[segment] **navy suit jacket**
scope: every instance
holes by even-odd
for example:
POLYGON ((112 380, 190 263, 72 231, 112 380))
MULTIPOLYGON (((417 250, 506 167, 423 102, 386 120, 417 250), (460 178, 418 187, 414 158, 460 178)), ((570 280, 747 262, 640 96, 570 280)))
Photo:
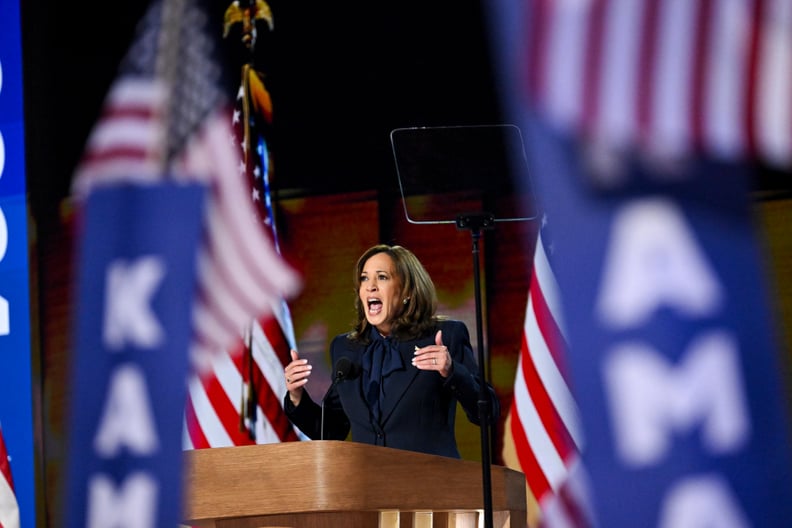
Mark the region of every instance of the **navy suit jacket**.
MULTIPOLYGON (((298 406, 292 405, 287 392, 284 402, 287 416, 300 430, 311 438, 341 440, 346 439, 351 428, 351 439, 358 442, 445 456, 459 458, 455 435, 456 406, 459 401, 471 423, 479 425, 479 369, 474 357, 467 327, 461 321, 443 320, 425 337, 399 343, 399 349, 404 367, 390 374, 385 398, 380 401, 381 415, 379 422, 373 420, 363 387, 362 376, 341 381, 329 390, 324 403, 324 435, 321 431, 321 405, 312 400, 306 390, 298 406), (448 378, 444 378, 436 371, 423 371, 411 365, 415 348, 433 344, 437 330, 442 330, 443 343, 447 346, 453 361, 453 369, 448 378)), ((336 365, 340 357, 346 357, 356 366, 361 365, 366 346, 349 339, 346 333, 333 338, 330 349, 332 364, 336 365)), ((500 406, 493 388, 487 384, 490 404, 488 416, 491 424, 496 422, 500 412, 500 406)))

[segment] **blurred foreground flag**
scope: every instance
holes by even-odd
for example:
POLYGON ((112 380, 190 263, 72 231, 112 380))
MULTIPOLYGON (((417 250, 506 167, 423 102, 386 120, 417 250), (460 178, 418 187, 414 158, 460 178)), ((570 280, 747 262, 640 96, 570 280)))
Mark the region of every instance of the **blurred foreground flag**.
POLYGON ((20 514, 15 492, 9 459, 2 431, 0 427, 0 528, 19 528, 20 524, 20 514))
POLYGON ((73 193, 78 200, 84 199, 92 189, 121 182, 149 185, 166 182, 202 185, 207 189, 206 211, 202 217, 205 232, 198 253, 199 291, 194 308, 195 338, 192 347, 192 359, 201 367, 212 354, 231 347, 238 343, 251 318, 265 315, 284 298, 292 297, 300 288, 299 277, 278 254, 271 240, 258 222, 245 179, 239 170, 241 161, 232 139, 232 105, 226 97, 235 82, 225 75, 219 44, 222 25, 209 17, 208 0, 155 1, 139 27, 139 33, 106 100, 104 111, 91 136, 74 180, 73 193))
POLYGON ((300 286, 298 275, 284 262, 258 223, 239 166, 239 157, 231 141, 231 112, 219 48, 222 25, 212 20, 208 3, 200 0, 166 0, 152 3, 106 100, 103 113, 89 139, 72 187, 80 221, 74 356, 71 385, 76 388, 71 403, 67 496, 68 526, 175 526, 182 516, 181 444, 186 381, 190 366, 200 372, 208 367, 213 357, 238 346, 249 320, 266 316, 281 299, 293 296, 300 286))
POLYGON ((792 168, 792 3, 788 0, 524 0, 526 30, 519 75, 523 95, 528 97, 540 115, 555 125, 594 138, 597 143, 618 150, 637 146, 658 156, 678 158, 699 152, 728 162, 751 157, 780 168, 792 168))
MULTIPOLYGON (((779 334, 771 305, 748 192, 759 163, 790 167, 791 1, 592 0, 588 1, 498 0, 491 4, 491 31, 507 116, 523 129, 531 174, 540 206, 553 224, 553 267, 564 312, 568 385, 579 410, 585 444, 578 444, 595 525, 605 527, 787 526, 792 515, 792 464, 785 393, 779 374, 779 334)), ((546 485, 529 483, 535 495, 543 497, 547 488, 559 493, 551 476, 546 485)), ((531 396, 547 382, 525 377, 526 390, 531 396)), ((541 520, 548 526, 568 526, 547 515, 541 520)), ((552 475, 564 476, 564 467, 558 462, 552 475)))

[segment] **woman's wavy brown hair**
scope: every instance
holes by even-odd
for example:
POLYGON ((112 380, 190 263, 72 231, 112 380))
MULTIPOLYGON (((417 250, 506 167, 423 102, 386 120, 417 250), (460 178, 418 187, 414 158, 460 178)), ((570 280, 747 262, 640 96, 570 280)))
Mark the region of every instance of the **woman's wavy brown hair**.
POLYGON ((401 295, 406 301, 392 323, 392 335, 401 340, 415 339, 426 334, 441 317, 436 315, 438 301, 435 286, 427 271, 415 255, 404 247, 397 245, 378 244, 365 251, 358 260, 354 269, 355 318, 348 338, 366 344, 369 340, 370 326, 365 316, 365 307, 358 294, 363 269, 367 260, 376 254, 384 253, 390 256, 393 261, 401 295))

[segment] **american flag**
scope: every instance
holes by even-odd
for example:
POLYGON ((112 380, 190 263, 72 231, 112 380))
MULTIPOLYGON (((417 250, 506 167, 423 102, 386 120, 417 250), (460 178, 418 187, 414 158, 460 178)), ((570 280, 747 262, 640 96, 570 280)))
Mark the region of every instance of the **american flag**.
MULTIPOLYGON (((210 370, 192 378, 188 385, 188 397, 185 418, 185 449, 194 449, 268 443, 299 440, 298 434, 285 415, 281 401, 286 389, 282 371, 290 359, 290 349, 295 347, 290 312, 285 300, 273 307, 273 315, 252 321, 241 348, 215 357, 210 370)), ((239 171, 246 179, 249 190, 249 200, 257 212, 257 222, 267 229, 275 248, 279 248, 277 230, 271 197, 271 152, 268 146, 265 128, 271 124, 272 109, 269 95, 259 75, 248 63, 242 67, 242 81, 238 92, 232 122, 234 134, 233 141, 242 156, 239 171)))
POLYGON ((195 335, 190 351, 193 364, 198 371, 207 371, 215 357, 237 348, 251 320, 268 316, 281 301, 297 293, 301 285, 299 275, 282 257, 259 224, 243 178, 239 172, 240 156, 232 142, 231 111, 219 43, 222 26, 209 16, 210 11, 201 0, 153 1, 138 27, 137 36, 106 99, 102 114, 88 140, 84 156, 75 173, 72 196, 79 202, 96 186, 128 182, 155 184, 168 178, 176 181, 205 183, 209 189, 203 245, 199 248, 198 267, 199 293, 193 306, 195 335))
POLYGON ((272 316, 253 322, 244 344, 223 354, 218 354, 213 358, 210 369, 191 377, 188 386, 188 395, 185 416, 185 428, 184 449, 191 449, 272 443, 299 440, 298 434, 286 417, 281 402, 285 389, 283 378, 283 354, 289 352, 289 343, 285 340, 284 325, 280 318, 272 316))
POLYGON ((19 528, 20 524, 20 518, 18 504, 16 497, 9 459, 1 427, 0 430, 0 528, 19 528))
MULTIPOLYGON (((541 522, 549 526, 587 526, 590 518, 586 504, 583 473, 579 463, 579 455, 583 442, 578 408, 573 396, 564 362, 566 344, 561 303, 556 281, 541 232, 536 243, 520 353, 514 386, 514 395, 504 439, 504 459, 507 465, 525 473, 528 488, 539 505, 541 522)), ((543 216, 543 229, 548 220, 543 216)))
POLYGON ((792 166, 792 2, 787 0, 527 0, 527 54, 523 78, 530 101, 541 114, 560 127, 586 135, 612 151, 638 147, 655 157, 678 158, 699 153, 726 161, 750 158, 781 168, 792 166))

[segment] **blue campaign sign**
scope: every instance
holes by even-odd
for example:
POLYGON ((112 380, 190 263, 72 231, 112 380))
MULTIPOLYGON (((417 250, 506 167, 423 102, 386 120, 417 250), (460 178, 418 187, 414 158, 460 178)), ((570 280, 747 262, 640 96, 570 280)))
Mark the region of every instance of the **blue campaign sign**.
POLYGON ((134 526, 176 526, 182 516, 181 440, 189 344, 192 338, 192 311, 196 288, 196 262, 202 227, 205 187, 163 184, 154 186, 118 186, 92 192, 85 207, 79 261, 75 356, 71 371, 72 403, 69 421, 68 526, 126 526, 134 519, 134 526))
POLYGON ((15 494, 19 508, 21 527, 36 526, 35 455, 34 436, 30 305, 26 187, 24 158, 25 154, 22 85, 22 62, 19 7, 18 2, 2 2, 0 13, 0 424, 9 456, 15 494))
POLYGON ((568 360, 585 432, 584 465, 591 482, 592 502, 601 526, 729 526, 784 526, 792 516, 792 482, 787 413, 779 372, 779 347, 745 189, 749 175, 743 166, 691 160, 672 185, 649 185, 665 180, 648 166, 636 164, 628 174, 631 182, 645 182, 613 193, 593 190, 578 143, 561 137, 535 121, 527 120, 529 157, 553 234, 553 264, 561 291, 569 334, 568 360))

